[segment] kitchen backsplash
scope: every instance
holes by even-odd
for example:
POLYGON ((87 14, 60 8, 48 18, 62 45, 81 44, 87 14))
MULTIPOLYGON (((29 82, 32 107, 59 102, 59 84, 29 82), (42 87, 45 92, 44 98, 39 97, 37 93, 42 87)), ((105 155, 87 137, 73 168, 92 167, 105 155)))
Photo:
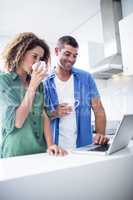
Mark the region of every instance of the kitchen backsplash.
POLYGON ((128 77, 124 76, 117 76, 117 77, 110 79, 106 80, 102 80, 98 79, 96 81, 101 97, 107 116, 107 120, 120 120, 122 117, 124 113, 133 113, 133 76, 128 77))

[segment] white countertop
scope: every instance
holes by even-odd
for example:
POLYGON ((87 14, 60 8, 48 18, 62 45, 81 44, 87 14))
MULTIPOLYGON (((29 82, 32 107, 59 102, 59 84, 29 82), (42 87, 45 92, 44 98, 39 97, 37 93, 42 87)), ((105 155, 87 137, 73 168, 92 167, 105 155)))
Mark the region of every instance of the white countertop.
POLYGON ((114 154, 108 156, 102 155, 96 155, 91 152, 90 153, 82 154, 84 153, 80 154, 70 152, 67 156, 62 157, 58 156, 57 157, 53 156, 50 156, 46 153, 37 154, 25 156, 21 156, 8 158, 4 159, 0 159, 0 181, 6 181, 6 180, 18 178, 26 176, 34 175, 42 173, 46 173, 58 170, 64 170, 62 169, 77 167, 90 164, 99 162, 103 162, 112 159, 117 159, 121 157, 129 156, 133 155, 133 141, 131 141, 127 148, 124 149, 114 154))

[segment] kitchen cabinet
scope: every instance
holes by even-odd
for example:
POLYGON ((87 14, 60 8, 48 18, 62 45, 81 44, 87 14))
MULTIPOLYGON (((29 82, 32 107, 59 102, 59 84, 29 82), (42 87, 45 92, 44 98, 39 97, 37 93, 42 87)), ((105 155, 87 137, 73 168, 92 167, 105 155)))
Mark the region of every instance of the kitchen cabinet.
POLYGON ((121 20, 120 19, 119 26, 120 34, 121 46, 122 56, 123 68, 123 72, 128 75, 133 75, 133 13, 129 15, 121 20))

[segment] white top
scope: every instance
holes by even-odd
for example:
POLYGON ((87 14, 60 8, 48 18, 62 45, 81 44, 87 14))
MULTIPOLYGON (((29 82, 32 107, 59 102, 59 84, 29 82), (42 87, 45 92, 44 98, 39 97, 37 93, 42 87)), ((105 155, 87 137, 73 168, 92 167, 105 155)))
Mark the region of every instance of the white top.
POLYGON ((74 81, 73 76, 72 74, 68 81, 61 81, 56 75, 55 80, 56 89, 59 101, 59 104, 66 103, 70 104, 71 107, 72 105, 73 110, 71 113, 64 117, 60 118, 59 129, 59 143, 58 141, 59 146, 65 149, 71 149, 76 147, 77 132, 76 123, 76 115, 74 106, 75 102, 74 95, 74 81))

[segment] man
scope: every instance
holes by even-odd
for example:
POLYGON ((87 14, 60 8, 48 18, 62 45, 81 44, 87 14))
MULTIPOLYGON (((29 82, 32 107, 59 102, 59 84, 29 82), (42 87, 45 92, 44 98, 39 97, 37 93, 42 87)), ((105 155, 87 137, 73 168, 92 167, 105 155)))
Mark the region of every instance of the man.
POLYGON ((108 142, 108 139, 105 135, 106 118, 104 109, 102 105, 98 91, 95 83, 93 79, 89 73, 82 70, 77 69, 73 67, 76 61, 79 47, 77 41, 73 37, 69 36, 64 36, 58 39, 57 46, 55 49, 55 53, 57 57, 57 65, 51 75, 47 79, 44 83, 44 88, 46 97, 45 100, 48 111, 50 111, 52 120, 53 139, 55 143, 65 149, 69 149, 83 146, 89 144, 93 142, 97 144, 104 144, 108 142), (91 109, 93 110, 95 118, 95 126, 96 134, 93 141, 92 135, 91 122, 91 109))

